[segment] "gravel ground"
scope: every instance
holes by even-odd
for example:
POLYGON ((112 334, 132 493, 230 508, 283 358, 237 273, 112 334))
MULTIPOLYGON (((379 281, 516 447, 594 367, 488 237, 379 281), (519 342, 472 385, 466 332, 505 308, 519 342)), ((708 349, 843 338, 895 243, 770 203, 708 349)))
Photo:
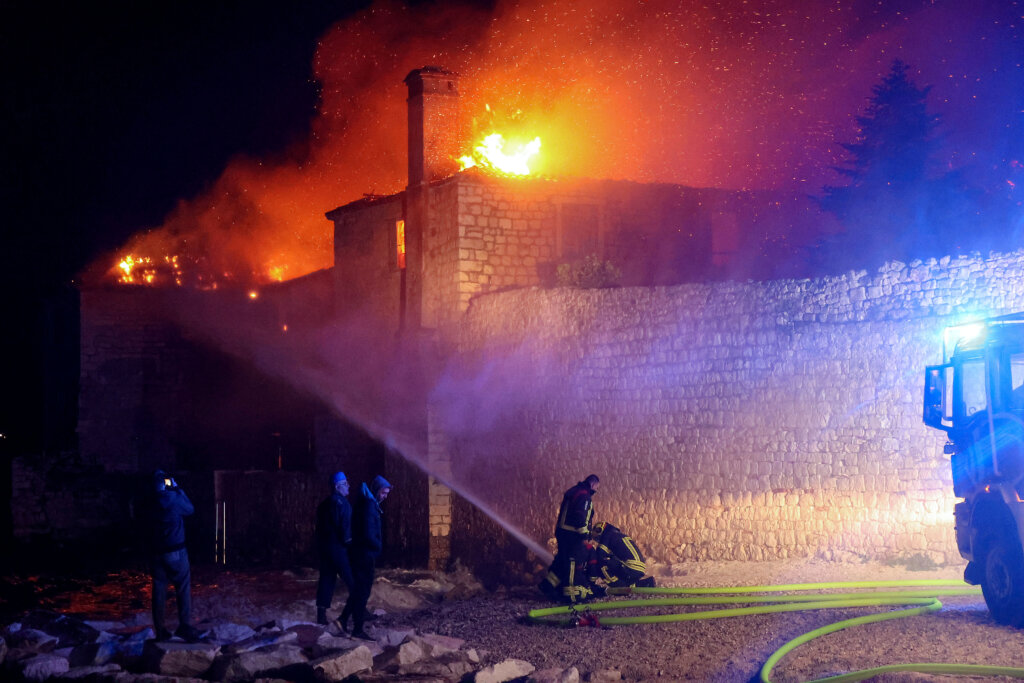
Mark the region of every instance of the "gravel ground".
MULTIPOLYGON (((521 617, 540 603, 531 589, 511 590, 500 600, 491 595, 438 605, 399 616, 389 616, 385 623, 409 623, 421 630, 460 637, 484 651, 494 660, 511 657, 527 660, 539 668, 576 666, 582 674, 616 668, 627 681, 678 680, 746 682, 757 679, 762 664, 778 647, 798 635, 842 619, 872 613, 884 608, 799 612, 660 624, 573 629, 525 624, 521 617)), ((783 659, 774 669, 773 680, 781 683, 806 680, 887 664, 910 662, 947 662, 1024 667, 1024 631, 994 624, 980 596, 942 598, 945 608, 937 613, 850 628, 812 641, 783 659)), ((673 576, 663 577, 662 585, 693 586, 751 585, 833 581, 872 581, 914 579, 960 579, 962 566, 917 571, 871 563, 843 564, 809 561, 756 563, 706 563, 673 567, 673 576)), ((895 672, 874 679, 884 681, 956 680, 952 677, 895 672)))
MULTIPOLYGON (((574 629, 532 624, 523 619, 530 609, 547 605, 533 587, 526 586, 436 601, 410 610, 391 609, 370 628, 413 627, 422 632, 456 636, 482 652, 486 664, 509 658, 525 659, 539 669, 576 666, 585 679, 593 672, 615 669, 628 681, 677 680, 744 682, 756 680, 763 663, 779 646, 802 633, 843 619, 887 608, 870 608, 787 613, 673 623, 574 629)), ((1024 667, 1024 631, 995 625, 979 596, 942 598, 945 608, 938 613, 849 628, 803 645, 776 665, 772 679, 781 683, 806 680, 886 664, 906 662, 951 662, 1024 667)), ((316 572, 209 573, 199 570, 195 575, 194 608, 196 620, 250 623, 277 618, 311 620, 316 572)), ((872 563, 831 563, 818 560, 756 563, 706 562, 662 568, 659 585, 702 587, 836 581, 918 579, 960 579, 962 565, 918 571, 872 563)), ((61 591, 51 586, 42 592, 38 605, 94 618, 116 618, 143 623, 148 599, 145 575, 127 573, 111 574, 93 583, 77 582, 61 591)), ((906 673, 877 677, 883 681, 952 680, 956 678, 906 673)), ((421 573, 383 572, 396 585, 429 575, 421 573)))

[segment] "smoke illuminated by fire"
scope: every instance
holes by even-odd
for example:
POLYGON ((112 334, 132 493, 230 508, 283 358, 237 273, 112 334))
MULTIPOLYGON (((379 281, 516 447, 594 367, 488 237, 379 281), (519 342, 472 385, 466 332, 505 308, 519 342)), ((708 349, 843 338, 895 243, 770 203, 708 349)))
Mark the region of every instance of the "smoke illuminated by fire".
POLYGON ((995 46, 1018 38, 1012 9, 923 2, 889 8, 877 3, 802 3, 791 0, 764 0, 757 2, 681 3, 676 0, 565 2, 553 0, 498 1, 490 11, 475 5, 379 2, 330 28, 320 40, 312 68, 322 92, 308 142, 273 159, 237 158, 206 193, 182 201, 161 226, 139 234, 99 267, 106 281, 209 287, 232 282, 242 286, 290 279, 333 264, 332 226, 323 213, 368 193, 387 194, 403 190, 406 180, 406 73, 426 65, 439 65, 460 75, 461 110, 470 140, 501 130, 506 140, 544 140, 544 155, 530 161, 530 173, 671 182, 703 187, 798 189, 811 194, 833 181, 840 140, 852 138, 857 113, 895 56, 916 67, 915 81, 934 85, 931 96, 950 128, 968 131, 968 138, 946 150, 944 162, 953 167, 974 163, 1003 140, 982 134, 1008 115, 997 107, 1017 65, 1013 54, 1000 55, 995 46))

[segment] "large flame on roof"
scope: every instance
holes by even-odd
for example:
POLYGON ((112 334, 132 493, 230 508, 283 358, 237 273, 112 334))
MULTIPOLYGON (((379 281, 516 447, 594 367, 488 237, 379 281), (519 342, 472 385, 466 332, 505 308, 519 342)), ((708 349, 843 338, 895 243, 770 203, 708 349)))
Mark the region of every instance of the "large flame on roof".
POLYGON ((482 142, 474 148, 473 154, 460 157, 461 170, 476 167, 480 167, 512 175, 530 175, 529 163, 532 157, 537 155, 541 147, 541 137, 536 137, 530 142, 513 146, 509 144, 509 150, 506 150, 506 141, 501 133, 493 133, 486 136, 482 142))

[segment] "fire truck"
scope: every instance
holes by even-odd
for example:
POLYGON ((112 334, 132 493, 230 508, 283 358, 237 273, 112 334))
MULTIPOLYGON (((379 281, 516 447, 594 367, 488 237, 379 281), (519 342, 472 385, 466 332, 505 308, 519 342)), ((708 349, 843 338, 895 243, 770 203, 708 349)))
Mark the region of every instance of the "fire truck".
POLYGON ((987 606, 997 623, 1024 626, 1024 470, 1024 312, 946 328, 943 340, 943 363, 925 368, 923 418, 926 425, 945 431, 948 439, 943 451, 951 457, 954 496, 963 499, 955 505, 955 532, 959 552, 968 562, 963 579, 968 583, 981 586, 987 606))

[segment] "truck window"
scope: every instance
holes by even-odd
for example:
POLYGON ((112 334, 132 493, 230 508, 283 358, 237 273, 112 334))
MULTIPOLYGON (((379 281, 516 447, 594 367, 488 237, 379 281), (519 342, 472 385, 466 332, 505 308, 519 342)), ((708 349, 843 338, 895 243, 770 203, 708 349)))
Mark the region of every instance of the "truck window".
POLYGON ((987 408, 985 377, 985 365, 982 359, 963 362, 961 370, 962 383, 961 387, 965 416, 969 417, 987 408))
POLYGON ((1011 399, 1010 403, 1012 409, 1024 409, 1024 352, 1015 352, 1010 355, 1011 381, 1011 399))

